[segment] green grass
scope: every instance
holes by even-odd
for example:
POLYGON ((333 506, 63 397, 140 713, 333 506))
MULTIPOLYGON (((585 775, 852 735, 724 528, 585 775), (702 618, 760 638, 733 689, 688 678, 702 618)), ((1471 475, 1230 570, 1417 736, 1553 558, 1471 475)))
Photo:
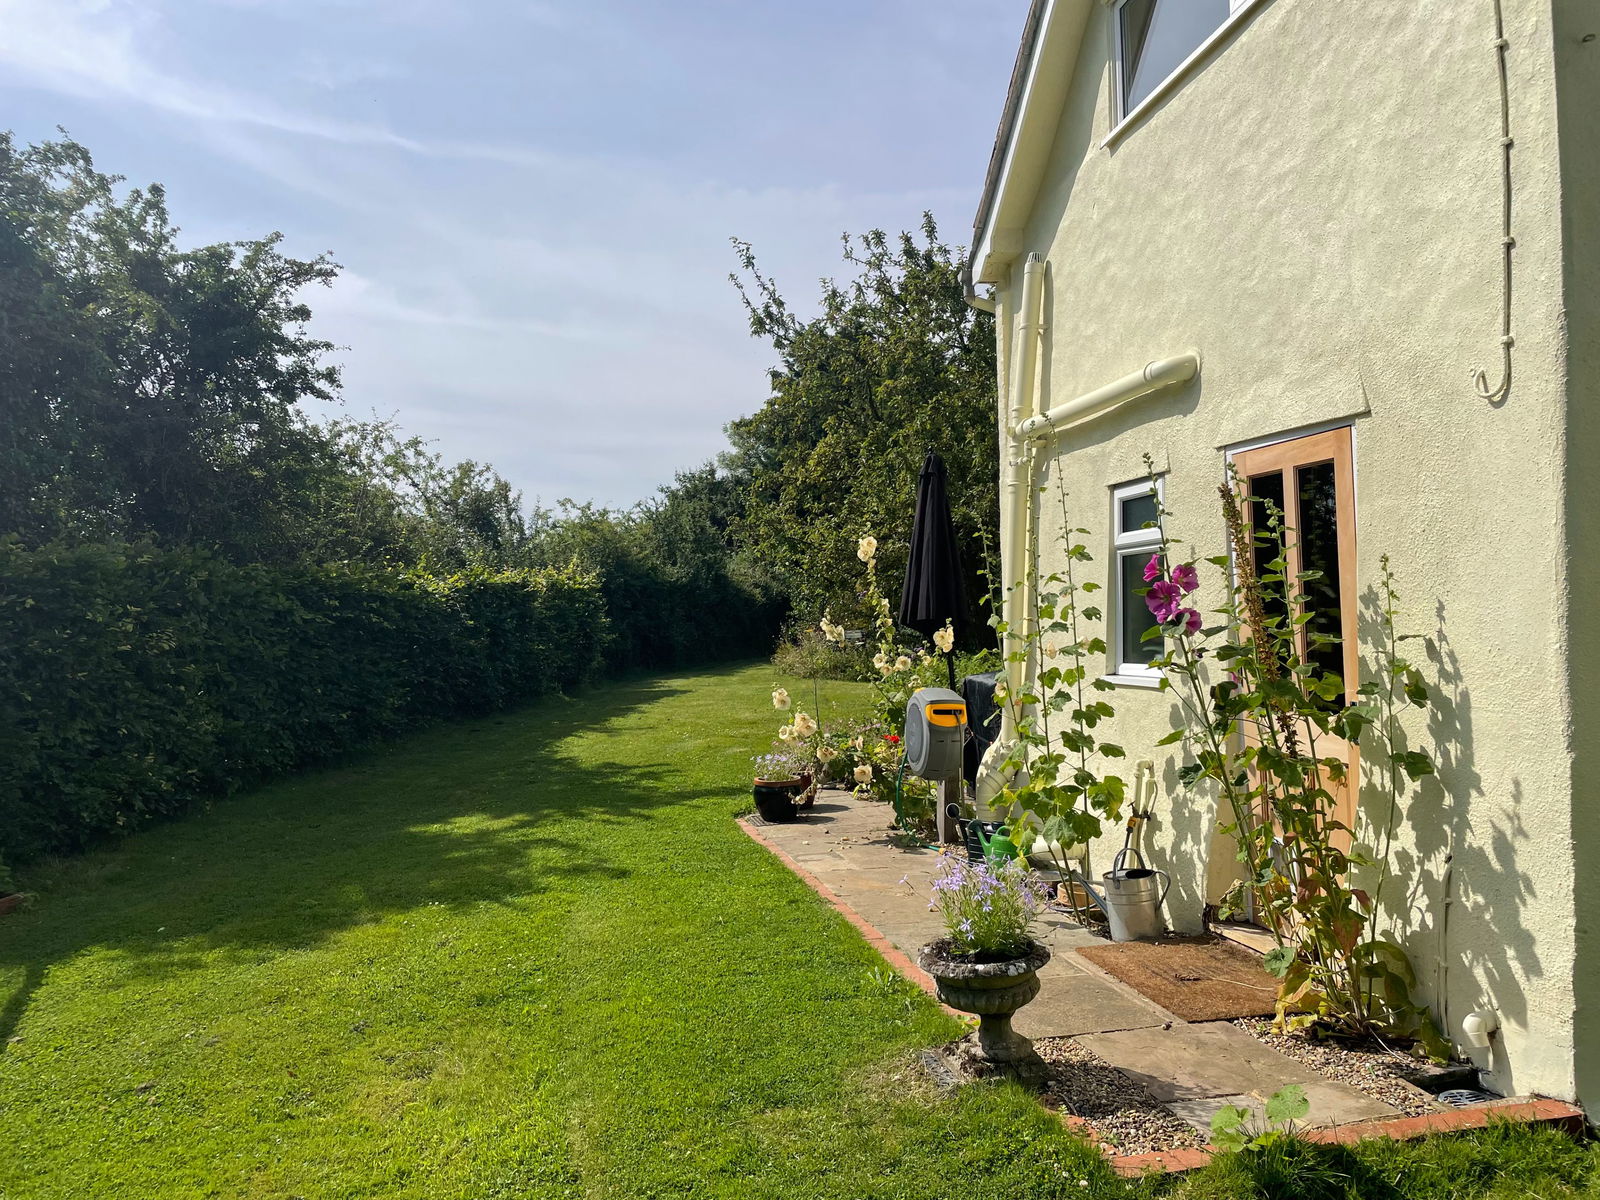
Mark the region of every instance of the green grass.
MULTIPOLYGON (((770 667, 614 684, 579 698, 438 729, 340 766, 261 789, 85 858, 35 868, 23 878, 36 903, 0 923, 0 1197, 496 1198, 503 1197, 1020 1197, 1128 1195, 1093 1153, 1014 1088, 972 1088, 948 1100, 915 1083, 906 1066, 917 1048, 947 1040, 958 1028, 918 991, 889 974, 854 931, 728 819, 748 801, 749 756, 771 736, 770 667)), ((1361 1161, 1406 1182, 1404 1196, 1557 1195, 1552 1179, 1588 1180, 1589 1152, 1548 1134, 1363 1150, 1361 1161)), ((843 710, 862 700, 854 685, 822 685, 843 710)), ((1184 1187, 1245 1186, 1215 1170, 1184 1187)))

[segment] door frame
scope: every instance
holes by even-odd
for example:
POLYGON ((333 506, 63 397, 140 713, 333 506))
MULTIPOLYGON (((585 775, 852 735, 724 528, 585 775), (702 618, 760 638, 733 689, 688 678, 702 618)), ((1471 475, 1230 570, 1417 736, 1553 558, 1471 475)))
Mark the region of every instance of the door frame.
MULTIPOLYGON (((1339 521, 1337 532, 1341 626, 1341 668, 1347 703, 1355 703, 1359 697, 1359 599, 1356 588, 1356 558, 1359 521, 1356 490, 1357 448, 1355 422, 1344 419, 1233 444, 1223 448, 1225 469, 1236 468, 1242 484, 1257 475, 1330 461, 1334 464, 1336 494, 1342 501, 1336 513, 1349 519, 1339 521)), ((1360 789, 1360 761, 1358 745, 1344 744, 1347 776, 1333 815, 1351 831, 1345 838, 1354 840, 1360 789)), ((1299 525, 1299 487, 1285 486, 1285 525, 1296 531, 1289 564, 1291 576, 1301 571, 1299 525)), ((1242 741, 1244 735, 1241 728, 1234 736, 1242 741)))

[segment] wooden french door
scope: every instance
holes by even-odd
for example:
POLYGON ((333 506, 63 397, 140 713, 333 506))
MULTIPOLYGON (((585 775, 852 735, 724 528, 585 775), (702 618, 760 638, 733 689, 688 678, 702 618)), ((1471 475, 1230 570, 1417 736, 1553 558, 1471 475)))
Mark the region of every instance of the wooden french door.
MULTIPOLYGON (((1325 672, 1336 672, 1345 684, 1345 703, 1356 702, 1359 664, 1357 632, 1356 541, 1352 432, 1349 426, 1234 453, 1231 459, 1245 494, 1270 502, 1283 512, 1289 578, 1293 580, 1309 570, 1321 573, 1290 598, 1296 614, 1311 614, 1296 634, 1299 652, 1325 672), (1311 645, 1307 634, 1313 631, 1338 640, 1311 645)), ((1334 798, 1332 817, 1348 828, 1354 830, 1359 762, 1357 746, 1329 735, 1318 735, 1318 757, 1341 757, 1348 764, 1345 781, 1328 787, 1334 798)), ((1279 547, 1269 542, 1261 503, 1245 506, 1259 528, 1255 544, 1258 567, 1278 556, 1279 547)))

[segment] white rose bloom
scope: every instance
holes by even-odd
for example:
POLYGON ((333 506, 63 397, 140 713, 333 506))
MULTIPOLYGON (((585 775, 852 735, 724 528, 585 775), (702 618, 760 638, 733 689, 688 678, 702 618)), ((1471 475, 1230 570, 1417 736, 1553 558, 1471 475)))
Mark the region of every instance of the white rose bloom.
POLYGON ((825 746, 820 746, 817 751, 817 757, 818 761, 825 764, 835 759, 838 755, 838 751, 831 747, 825 746))
POLYGON ((791 706, 791 699, 786 689, 779 687, 772 692, 772 703, 774 708, 780 711, 787 711, 791 706))
POLYGON ((859 784, 867 784, 871 782, 873 773, 871 767, 866 765, 856 767, 853 773, 854 781, 859 784))
POLYGON ((858 751, 863 750, 863 738, 860 736, 856 736, 850 743, 853 748, 858 751))
POLYGON ((954 640, 954 634, 952 625, 948 624, 933 634, 933 641, 938 650, 947 654, 953 650, 954 640))
POLYGON ((901 671, 909 670, 913 664, 911 658, 905 655, 900 655, 894 662, 894 670, 901 671))
POLYGON ((816 733, 818 728, 816 721, 804 712, 798 712, 793 723, 793 730, 796 736, 802 738, 808 738, 816 733))
POLYGON ((875 557, 878 544, 876 539, 870 535, 861 538, 858 543, 858 558, 864 562, 871 562, 875 557))

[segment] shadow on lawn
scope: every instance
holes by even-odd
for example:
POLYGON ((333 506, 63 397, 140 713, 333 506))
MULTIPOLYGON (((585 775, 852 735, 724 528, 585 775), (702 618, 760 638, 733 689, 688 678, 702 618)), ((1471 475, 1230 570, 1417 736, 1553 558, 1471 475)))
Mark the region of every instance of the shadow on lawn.
POLYGON ((40 897, 33 908, 8 919, 0 943, 0 978, 9 982, 0 1010, 0 1054, 6 1047, 48 969, 91 948, 115 950, 122 978, 155 978, 195 967, 219 948, 248 959, 315 946, 341 931, 423 906, 521 902, 582 877, 621 877, 627 871, 594 850, 593 819, 634 820, 682 800, 669 768, 579 759, 558 752, 564 738, 614 728, 621 737, 639 711, 682 692, 663 680, 645 680, 606 687, 575 700, 553 699, 528 708, 440 726, 324 770, 310 772, 219 802, 213 809, 141 833, 112 849, 39 867, 29 874, 40 897))

